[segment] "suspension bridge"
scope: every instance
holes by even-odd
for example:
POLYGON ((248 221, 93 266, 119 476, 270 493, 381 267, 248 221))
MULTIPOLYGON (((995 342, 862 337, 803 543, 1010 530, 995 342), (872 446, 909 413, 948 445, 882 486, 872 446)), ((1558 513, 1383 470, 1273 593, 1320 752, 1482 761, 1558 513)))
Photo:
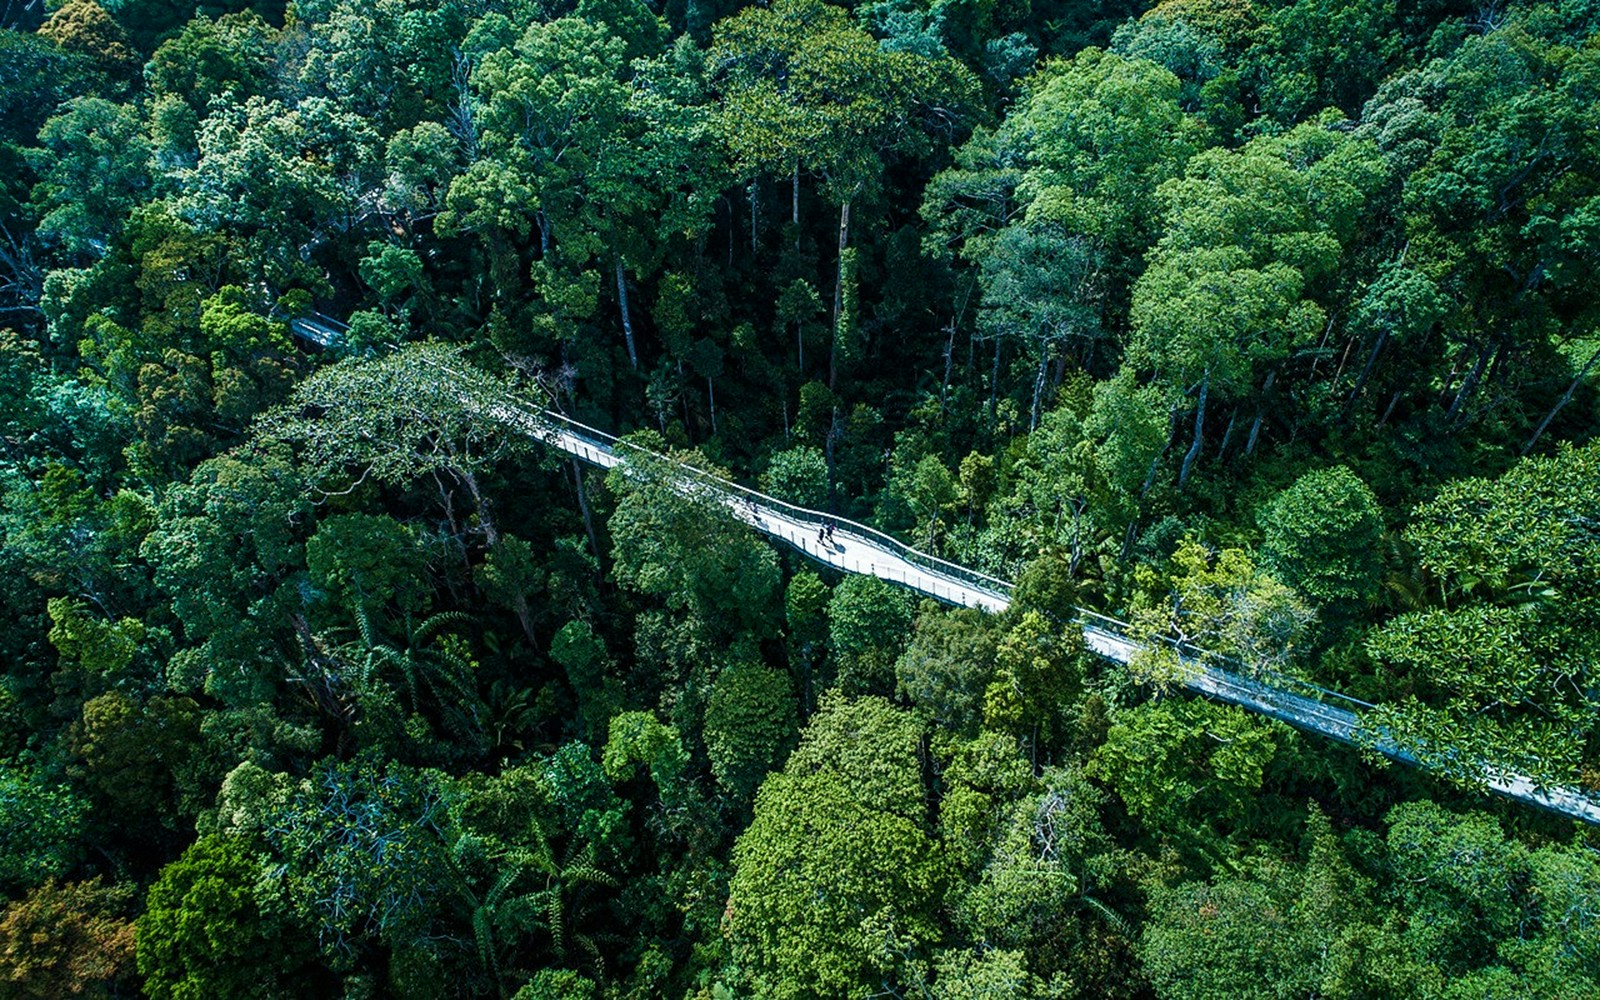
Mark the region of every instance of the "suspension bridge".
MULTIPOLYGON (((873 575, 948 604, 999 613, 1011 606, 1012 583, 919 551, 872 527, 783 501, 622 440, 556 412, 509 398, 481 415, 527 435, 590 466, 606 470, 619 466, 630 452, 672 468, 678 490, 706 503, 723 505, 736 520, 816 561, 844 572, 873 575)), ((1295 678, 1272 674, 1275 684, 1223 666, 1225 659, 1171 640, 1133 639, 1128 623, 1079 607, 1077 622, 1088 650, 1125 665, 1151 642, 1167 642, 1178 656, 1180 684, 1193 692, 1352 746, 1370 748, 1402 764, 1424 766, 1418 758, 1382 733, 1363 725, 1360 710, 1375 706, 1295 678), (1310 692, 1303 695, 1287 688, 1291 684, 1310 692)), ((1485 766, 1480 783, 1490 792, 1574 819, 1600 826, 1600 801, 1576 788, 1543 786, 1531 778, 1485 766)), ((340 332, 334 321, 322 318, 294 320, 295 334, 324 347, 336 342, 340 332)), ((440 374, 451 377, 463 374, 445 369, 440 374)))

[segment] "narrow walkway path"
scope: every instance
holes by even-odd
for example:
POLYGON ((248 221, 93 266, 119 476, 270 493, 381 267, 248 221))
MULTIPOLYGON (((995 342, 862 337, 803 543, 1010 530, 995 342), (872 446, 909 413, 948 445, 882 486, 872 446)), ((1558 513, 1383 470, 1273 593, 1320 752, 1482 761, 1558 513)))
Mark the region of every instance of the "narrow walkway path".
MULTIPOLYGON (((847 572, 871 574, 950 604, 999 612, 1009 608, 1012 584, 914 550, 871 528, 787 503, 681 464, 684 476, 724 504, 736 518, 771 538, 785 542, 813 560, 847 572), (830 522, 836 526, 831 540, 819 539, 818 528, 830 522)), ((1361 719, 1354 712, 1225 670, 1180 651, 1180 662, 1186 668, 1184 686, 1198 693, 1351 745, 1361 745, 1361 719)), ((606 470, 621 463, 617 448, 634 447, 558 414, 508 407, 494 415, 559 450, 606 470)), ((1600 826, 1600 803, 1574 788, 1539 788, 1530 778, 1511 775, 1484 779, 1491 792, 1600 826)), ((1101 656, 1126 665, 1142 647, 1128 636, 1125 623, 1079 608, 1086 646, 1101 656)), ((1417 767, 1420 761, 1388 740, 1378 740, 1376 750, 1399 762, 1417 767)), ((647 452, 660 462, 673 460, 647 452)))
MULTIPOLYGON (((953 605, 1000 612, 1011 606, 1011 583, 916 550, 875 529, 782 501, 618 440, 613 436, 553 412, 509 401, 484 414, 590 465, 609 470, 622 462, 619 450, 631 448, 680 470, 685 490, 724 504, 736 518, 771 538, 785 542, 813 560, 846 572, 870 574, 953 605), (836 526, 831 540, 820 539, 817 530, 830 522, 836 526)), ((1357 713, 1219 667, 1178 650, 1185 672, 1184 686, 1197 693, 1351 745, 1362 745, 1362 722, 1357 713)), ((1584 822, 1600 825, 1600 801, 1575 788, 1540 788, 1528 776, 1484 774, 1488 791, 1584 822)), ((1128 635, 1128 624, 1081 608, 1079 623, 1089 650, 1126 665, 1143 646, 1128 635)), ((291 324, 296 335, 325 347, 337 341, 340 332, 326 321, 297 319, 291 324)), ((1394 760, 1417 767, 1422 763, 1388 739, 1379 739, 1374 748, 1394 760)), ((1323 693, 1358 704, 1334 692, 1323 693)))

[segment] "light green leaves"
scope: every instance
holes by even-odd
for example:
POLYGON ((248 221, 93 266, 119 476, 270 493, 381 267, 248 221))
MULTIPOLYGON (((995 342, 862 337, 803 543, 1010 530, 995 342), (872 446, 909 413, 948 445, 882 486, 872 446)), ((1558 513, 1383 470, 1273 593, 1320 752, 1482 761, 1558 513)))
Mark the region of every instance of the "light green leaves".
POLYGON ((1237 708, 1181 698, 1151 701, 1118 713, 1103 745, 1094 753, 1088 773, 1109 783, 1132 813, 1158 829, 1176 832, 1188 828, 1197 809, 1213 822, 1240 823, 1250 816, 1267 767, 1278 753, 1281 739, 1278 724, 1262 721, 1237 708))
POLYGON ((913 616, 913 604, 906 592, 873 576, 856 575, 845 578, 834 591, 827 608, 831 645, 841 689, 848 693, 886 693, 892 689, 894 663, 908 636, 913 616))
POLYGON ((782 500, 801 506, 815 509, 823 507, 827 499, 827 468, 824 455, 819 448, 803 445, 775 453, 762 476, 762 488, 770 494, 782 500))
POLYGON ((1407 612, 1368 633, 1367 652, 1405 675, 1417 699, 1388 709, 1378 720, 1401 745, 1440 765, 1446 773, 1470 783, 1481 780, 1485 768, 1519 770, 1545 780, 1570 781, 1583 755, 1595 707, 1590 678, 1597 649, 1593 624, 1600 609, 1600 593, 1591 567, 1600 551, 1594 483, 1600 480, 1600 448, 1565 449, 1553 457, 1524 459, 1498 479, 1462 479, 1446 485, 1433 500, 1418 507, 1406 534, 1438 589, 1440 606, 1407 612))
POLYGON ((610 781, 620 783, 630 778, 635 765, 645 765, 663 802, 673 806, 681 806, 685 797, 687 778, 688 757, 675 730, 663 724, 648 712, 633 711, 615 714, 609 721, 609 735, 602 755, 602 767, 610 781))
POLYGON ((743 802, 752 799, 763 778, 780 764, 794 742, 796 727, 796 701, 788 674, 760 664, 737 664, 719 672, 706 707, 704 738, 713 776, 737 800, 743 802))
POLYGON ((85 602, 69 598, 53 598, 48 601, 48 611, 53 624, 48 637, 64 662, 76 662, 91 674, 112 679, 131 663, 145 632, 145 625, 136 619, 121 618, 111 622, 94 613, 85 602))
POLYGON ((697 627, 726 641, 739 634, 769 635, 776 630, 775 612, 781 583, 772 550, 732 516, 723 504, 705 496, 685 495, 684 488, 694 481, 666 462, 633 454, 609 475, 608 484, 621 498, 610 520, 617 580, 633 590, 663 598, 669 607, 692 611, 697 627))
POLYGON ((1050 222, 1109 246, 1133 246, 1147 239, 1160 213, 1155 193, 1162 182, 1176 175, 1203 138, 1200 126, 1178 108, 1179 80, 1153 63, 1089 48, 1068 62, 1050 65, 1028 81, 1025 108, 1008 120, 1004 130, 1026 140, 1028 169, 1017 193, 1029 206, 1030 222, 1050 222))
POLYGON ((246 839, 213 835, 201 838, 164 869, 150 889, 143 914, 136 924, 138 966, 148 995, 159 1000, 188 1000, 193 997, 223 995, 251 998, 272 996, 281 988, 279 976, 290 971, 304 954, 282 935, 281 921, 266 914, 256 888, 265 884, 263 861, 253 853, 246 839))
POLYGON ((824 177, 832 200, 844 202, 882 168, 878 156, 896 147, 915 148, 920 129, 948 128, 975 96, 975 82, 962 65, 947 56, 932 58, 884 48, 842 9, 818 0, 779 0, 769 8, 753 7, 718 24, 710 57, 714 77, 723 87, 718 129, 743 171, 782 176, 801 166, 824 177))
POLYGON ((323 369, 299 385, 290 405, 262 417, 257 429, 262 437, 293 442, 300 450, 301 464, 312 481, 326 490, 343 489, 368 474, 385 483, 399 485, 433 472, 447 472, 462 479, 492 465, 498 457, 528 446, 522 435, 509 432, 490 415, 510 394, 505 380, 486 373, 463 360, 457 348, 429 342, 371 360, 353 359, 323 369))
POLYGON ((755 994, 775 998, 822 998, 852 995, 870 983, 897 977, 900 952, 924 947, 939 938, 932 911, 943 885, 943 868, 937 848, 923 828, 922 783, 917 754, 921 726, 877 698, 854 702, 832 701, 816 716, 784 771, 769 778, 757 798, 754 820, 735 845, 726 924, 735 959, 755 994))
POLYGON ((1169 683, 1176 678, 1167 674, 1178 666, 1163 638, 1187 644, 1191 649, 1235 657, 1249 672, 1283 669, 1293 661, 1298 645, 1315 619, 1315 613, 1295 591, 1268 574, 1258 570, 1245 550, 1230 548, 1214 554, 1192 538, 1181 542, 1170 561, 1170 591, 1133 612, 1134 635, 1153 639, 1129 665, 1138 673, 1169 683))

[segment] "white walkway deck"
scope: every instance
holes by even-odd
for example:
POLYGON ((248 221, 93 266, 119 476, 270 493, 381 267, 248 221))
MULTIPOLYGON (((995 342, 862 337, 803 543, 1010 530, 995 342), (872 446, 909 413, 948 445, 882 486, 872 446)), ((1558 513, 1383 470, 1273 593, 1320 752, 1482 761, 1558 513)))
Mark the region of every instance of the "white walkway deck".
MULTIPOLYGON (((918 552, 863 525, 791 505, 684 466, 687 487, 723 502, 736 518, 773 539, 783 541, 812 559, 846 572, 870 574, 953 605, 999 612, 1009 608, 1011 584, 918 552), (819 539, 818 527, 830 520, 836 525, 831 541, 819 539)), ((1361 719, 1354 712, 1228 671, 1180 653, 1187 675, 1184 685, 1192 691, 1351 745, 1360 745, 1361 719)), ((494 415, 551 446, 594 466, 609 469, 621 462, 615 438, 556 414, 508 407, 494 415)), ((1485 786, 1492 792, 1572 818, 1600 825, 1600 802, 1573 788, 1539 788, 1528 777, 1486 777, 1485 786)), ((1141 646, 1118 629, 1125 624, 1086 611, 1080 623, 1087 646, 1098 654, 1126 665, 1141 646)), ((1391 742, 1380 739, 1376 749, 1398 762, 1417 766, 1417 760, 1391 742)))
MULTIPOLYGON (((735 517, 771 538, 783 541, 814 560, 846 572, 870 574, 953 605, 1001 612, 1010 606, 1011 583, 919 552, 872 528, 778 500, 680 464, 685 489, 726 505, 735 517), (831 521, 836 527, 831 541, 819 540, 817 528, 831 521)), ((1351 711, 1199 661, 1180 651, 1180 660, 1187 668, 1185 686, 1195 692, 1348 744, 1360 745, 1361 718, 1351 711)), ((608 470, 622 461, 615 449, 629 447, 612 436, 552 412, 507 402, 486 415, 591 465, 608 470)), ((1524 775, 1485 775, 1485 787, 1494 793, 1588 823, 1600 825, 1600 801, 1574 788, 1540 788, 1524 775)), ((1080 608, 1080 623, 1087 646, 1101 656, 1126 664, 1142 646, 1126 634, 1126 624, 1080 608)), ((294 333, 324 347, 336 342, 341 333, 321 317, 293 321, 294 333)), ((1376 749, 1398 762, 1416 766, 1420 762, 1390 741, 1379 740, 1376 749)), ((657 461, 673 462, 656 454, 657 461)))

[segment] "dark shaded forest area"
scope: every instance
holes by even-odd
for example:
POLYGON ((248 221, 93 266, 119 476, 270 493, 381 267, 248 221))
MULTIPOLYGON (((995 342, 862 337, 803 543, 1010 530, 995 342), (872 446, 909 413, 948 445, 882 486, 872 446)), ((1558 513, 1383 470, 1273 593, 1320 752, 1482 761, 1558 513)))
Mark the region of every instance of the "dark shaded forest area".
POLYGON ((1600 995, 1600 831, 1483 794, 1484 765, 1600 794, 1600 1, 1453 0, 770 0, 293 0, 0 0, 0 997, 207 998, 1184 998, 1586 999, 1600 995), (546 405, 790 501, 872 524, 930 553, 1019 583, 1004 615, 945 608, 876 579, 817 568, 686 495, 648 461, 602 475, 474 415, 511 397, 546 405), (1075 605, 1379 706, 1367 718, 1429 766, 1412 770, 1182 691, 1176 658, 1096 659, 1071 624, 1075 605), (291 323, 318 314, 349 324, 326 350, 296 340, 291 323), (443 358, 477 374, 452 385, 429 362, 443 358))

